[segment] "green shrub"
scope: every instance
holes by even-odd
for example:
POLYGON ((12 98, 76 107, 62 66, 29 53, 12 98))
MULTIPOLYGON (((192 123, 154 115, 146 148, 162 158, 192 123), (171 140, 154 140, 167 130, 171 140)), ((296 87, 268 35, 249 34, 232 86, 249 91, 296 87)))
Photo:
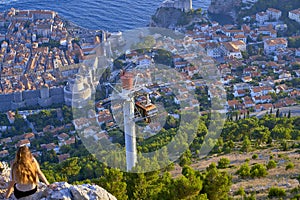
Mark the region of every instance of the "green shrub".
POLYGON ((268 197, 270 198, 277 197, 282 197, 286 196, 286 191, 284 189, 275 187, 271 187, 269 191, 268 197))
POLYGON ((256 155, 255 153, 252 157, 252 159, 257 159, 258 157, 257 153, 256 155))
POLYGON ((257 178, 264 177, 268 174, 266 167, 262 164, 255 164, 255 165, 251 167, 250 174, 250 175, 252 178, 259 177, 257 178))
POLYGON ((298 194, 294 196, 291 200, 299 200, 300 198, 300 194, 298 194))
POLYGON ((294 163, 290 162, 286 165, 285 171, 286 170, 293 169, 294 167, 294 163))
POLYGON ((275 161, 274 160, 270 160, 267 165, 267 169, 271 169, 276 168, 277 165, 275 161))
POLYGON ((250 168, 247 162, 242 165, 241 166, 237 171, 236 174, 237 174, 242 178, 248 178, 250 175, 250 168))
POLYGON ((228 168, 230 164, 230 160, 227 158, 221 158, 218 163, 218 168, 223 169, 228 168))
POLYGON ((251 193, 249 196, 245 196, 244 200, 256 200, 256 196, 255 193, 251 193))
POLYGON ((240 187, 238 191, 237 190, 236 195, 239 195, 244 196, 246 194, 244 188, 242 187, 240 187))

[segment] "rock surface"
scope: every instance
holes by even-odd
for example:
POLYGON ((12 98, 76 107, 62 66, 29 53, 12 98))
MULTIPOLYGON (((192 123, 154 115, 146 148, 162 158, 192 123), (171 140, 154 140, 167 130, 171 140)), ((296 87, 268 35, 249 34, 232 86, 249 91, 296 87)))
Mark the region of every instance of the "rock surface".
POLYGON ((178 9, 172 8, 158 8, 156 12, 152 17, 151 21, 150 22, 150 26, 153 27, 169 28, 173 28, 177 26, 178 22, 182 17, 184 13, 178 9))
MULTIPOLYGON (((23 200, 117 200, 115 197, 104 189, 96 185, 87 184, 79 185, 72 185, 65 182, 58 182, 54 183, 57 187, 53 189, 48 188, 45 184, 39 182, 38 192, 30 196, 20 199, 23 200)), ((4 195, 7 189, 10 175, 10 170, 9 166, 5 163, 0 163, 0 168, 1 172, 0 179, 0 199, 4 199, 4 195)), ((14 194, 10 196, 9 200, 15 200, 14 194)))
POLYGON ((211 0, 211 3, 208 9, 208 12, 211 14, 217 14, 228 15, 232 17, 235 19, 239 9, 241 7, 242 1, 243 0, 225 0, 227 1, 221 0, 211 0))

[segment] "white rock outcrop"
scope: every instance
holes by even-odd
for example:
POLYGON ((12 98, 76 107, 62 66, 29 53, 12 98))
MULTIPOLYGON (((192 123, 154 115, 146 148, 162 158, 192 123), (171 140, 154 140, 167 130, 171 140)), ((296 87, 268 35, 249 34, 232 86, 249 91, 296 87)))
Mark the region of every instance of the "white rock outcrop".
MULTIPOLYGON (((38 190, 35 194, 21 199, 22 200, 117 200, 115 197, 104 189, 97 185, 88 184, 78 185, 72 185, 65 182, 56 182, 55 185, 58 186, 54 189, 49 188, 44 184, 39 182, 38 190)), ((1 172, 0 179, 0 199, 4 199, 4 196, 8 186, 9 179, 10 173, 10 169, 6 163, 0 163, 0 168, 1 172)), ((15 200, 14 194, 10 196, 9 200, 15 200)))

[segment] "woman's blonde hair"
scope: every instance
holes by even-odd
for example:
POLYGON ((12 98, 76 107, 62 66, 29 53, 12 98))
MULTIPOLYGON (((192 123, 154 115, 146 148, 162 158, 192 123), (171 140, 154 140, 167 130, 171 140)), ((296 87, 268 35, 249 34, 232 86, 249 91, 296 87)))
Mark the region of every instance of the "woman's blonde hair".
POLYGON ((18 150, 16 154, 14 162, 12 166, 12 177, 17 183, 24 184, 37 184, 38 180, 38 172, 37 165, 28 147, 27 146, 23 146, 18 149, 18 150))

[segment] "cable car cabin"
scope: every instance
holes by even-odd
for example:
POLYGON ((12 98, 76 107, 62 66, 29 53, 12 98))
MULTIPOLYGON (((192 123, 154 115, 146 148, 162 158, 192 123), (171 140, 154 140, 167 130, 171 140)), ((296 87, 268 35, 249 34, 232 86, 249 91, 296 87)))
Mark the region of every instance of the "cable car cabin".
MULTIPOLYGON (((145 103, 137 101, 136 103, 135 101, 135 115, 137 119, 141 118, 144 119, 145 122, 150 123, 151 121, 151 117, 155 116, 156 115, 158 111, 156 106, 154 104, 150 103, 145 103)), ((140 121, 139 119, 138 121, 140 121)))

